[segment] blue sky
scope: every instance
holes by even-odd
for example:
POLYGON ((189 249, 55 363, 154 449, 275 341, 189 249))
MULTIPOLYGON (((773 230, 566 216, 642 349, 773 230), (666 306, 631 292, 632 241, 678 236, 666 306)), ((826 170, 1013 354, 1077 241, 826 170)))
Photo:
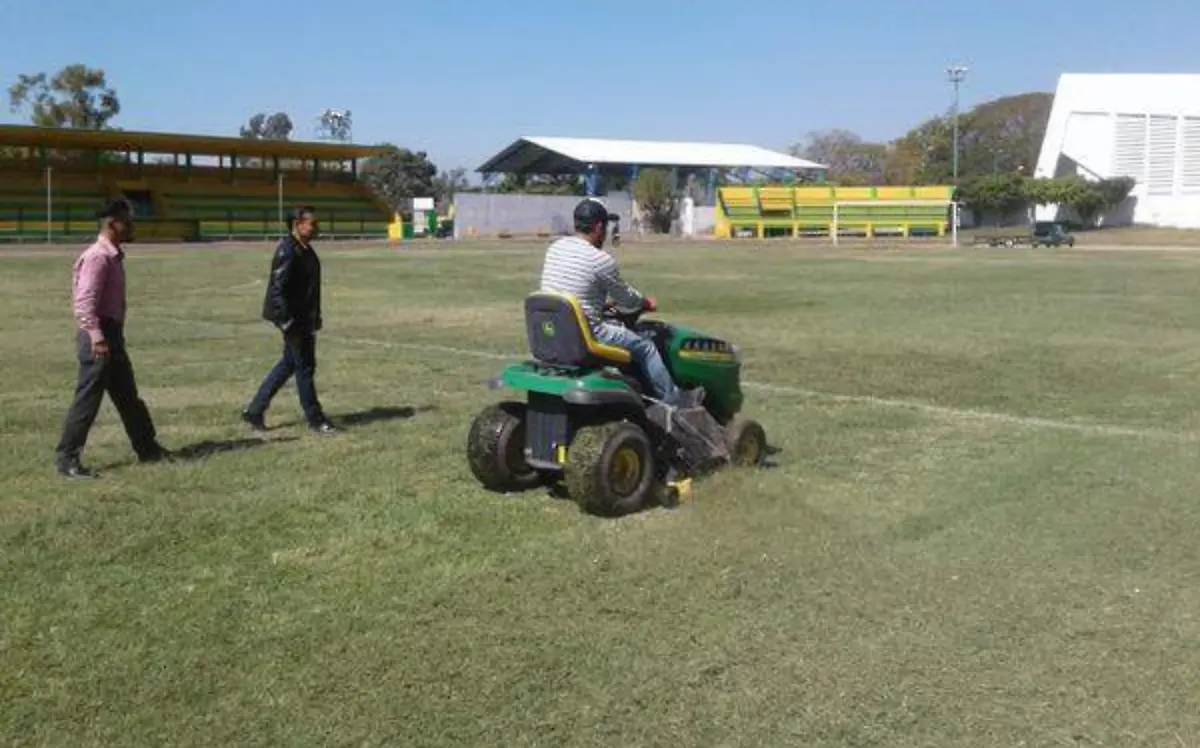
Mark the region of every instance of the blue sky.
MULTIPOLYGON (((317 113, 327 106, 353 110, 356 142, 390 142, 428 152, 440 168, 472 168, 522 134, 748 142, 780 150, 818 128, 845 127, 869 138, 890 139, 950 104, 944 68, 958 61, 972 68, 963 90, 963 105, 1030 90, 1052 91, 1061 72, 1199 72, 1200 0, 1020 0, 961 2, 922 0, 760 0, 749 2, 694 0, 435 0, 241 1, 173 2, 146 0, 0 0, 0 77, 6 85, 20 73, 56 70, 75 61, 105 68, 123 103, 118 127, 231 135, 255 111, 287 111, 296 123, 295 139, 311 138, 317 113)), ((0 122, 20 121, 3 106, 0 122)))

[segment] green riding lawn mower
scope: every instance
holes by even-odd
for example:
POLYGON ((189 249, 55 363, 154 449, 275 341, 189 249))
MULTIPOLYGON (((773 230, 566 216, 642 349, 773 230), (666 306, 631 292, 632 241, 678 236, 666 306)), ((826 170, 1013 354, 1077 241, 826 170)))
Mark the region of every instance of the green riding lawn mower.
POLYGON ((703 404, 688 408, 670 407, 646 395, 650 390, 628 352, 596 341, 576 299, 554 293, 536 292, 525 300, 526 328, 532 359, 508 366, 489 386, 525 392, 525 402, 507 400, 488 407, 474 419, 467 442, 469 468, 486 489, 501 492, 516 492, 547 485, 562 488, 585 512, 605 516, 624 515, 656 502, 670 503, 670 486, 724 466, 760 466, 769 449, 762 425, 739 416, 743 402, 738 351, 733 345, 691 330, 640 317, 644 310, 629 312, 606 308, 605 320, 621 324, 652 340, 680 388, 704 387, 703 404))

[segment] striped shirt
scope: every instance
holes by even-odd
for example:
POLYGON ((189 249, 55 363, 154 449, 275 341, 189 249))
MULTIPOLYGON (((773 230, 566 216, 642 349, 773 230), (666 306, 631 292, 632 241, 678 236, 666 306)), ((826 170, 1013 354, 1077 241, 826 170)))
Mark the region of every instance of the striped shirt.
POLYGON ((540 290, 564 294, 577 298, 594 332, 598 331, 602 323, 601 313, 607 298, 622 307, 639 308, 644 302, 644 296, 621 279, 617 263, 613 257, 580 237, 570 236, 558 239, 549 246, 545 257, 540 290))

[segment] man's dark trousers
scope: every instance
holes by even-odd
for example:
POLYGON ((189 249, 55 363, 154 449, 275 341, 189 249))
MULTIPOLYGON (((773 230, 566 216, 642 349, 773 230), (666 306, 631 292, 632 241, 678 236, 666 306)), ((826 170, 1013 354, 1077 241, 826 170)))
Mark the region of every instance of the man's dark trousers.
POLYGON ((77 336, 78 380, 74 399, 66 417, 61 438, 56 450, 58 464, 63 465, 78 461, 87 440, 90 429, 100 409, 104 393, 108 393, 120 416, 134 450, 140 458, 153 457, 159 449, 156 439, 156 431, 147 407, 138 394, 132 364, 125 347, 122 325, 109 320, 101 320, 101 328, 109 345, 109 355, 100 359, 93 357, 91 339, 85 331, 79 331, 77 336))
POLYGON ((307 421, 311 425, 324 422, 323 411, 316 394, 314 379, 316 366, 315 333, 310 329, 295 325, 283 333, 283 352, 280 360, 268 374, 248 407, 247 412, 257 416, 263 415, 274 397, 291 376, 295 375, 299 398, 307 421))

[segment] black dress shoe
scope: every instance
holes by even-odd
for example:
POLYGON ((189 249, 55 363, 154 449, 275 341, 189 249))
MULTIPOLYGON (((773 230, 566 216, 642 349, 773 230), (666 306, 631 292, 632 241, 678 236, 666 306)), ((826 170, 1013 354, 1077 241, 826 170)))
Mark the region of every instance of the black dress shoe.
POLYGON ((79 462, 72 462, 68 463, 56 463, 56 471, 59 475, 72 480, 93 480, 98 477, 96 473, 83 467, 79 462))
POLYGON ((263 414, 254 414, 247 410, 243 410, 241 414, 242 420, 251 427, 251 429, 257 432, 266 432, 267 428, 263 414))
POLYGON ((333 424, 326 420, 325 420, 309 424, 309 429, 316 433, 324 435, 332 435, 338 433, 338 430, 333 424))
POLYGON ((138 456, 138 462, 144 464, 149 464, 163 462, 174 462, 174 456, 170 451, 160 446, 158 446, 153 450, 138 456))

